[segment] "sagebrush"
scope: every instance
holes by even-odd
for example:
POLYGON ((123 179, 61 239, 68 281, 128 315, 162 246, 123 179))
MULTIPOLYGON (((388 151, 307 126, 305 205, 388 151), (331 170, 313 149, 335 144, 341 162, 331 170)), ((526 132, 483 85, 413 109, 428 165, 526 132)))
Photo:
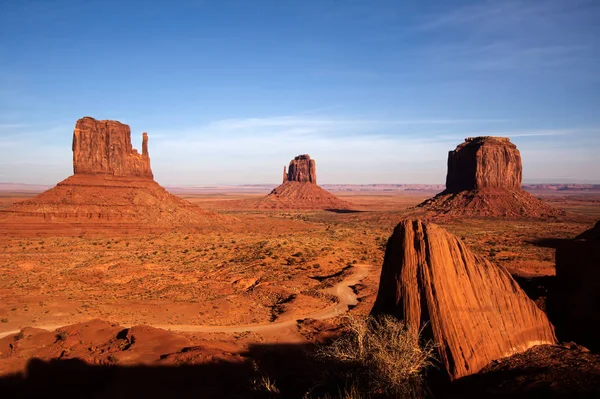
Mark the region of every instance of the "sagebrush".
POLYGON ((421 331, 416 331, 407 327, 403 322, 391 316, 360 318, 348 316, 346 320, 346 332, 330 344, 321 346, 317 352, 317 357, 332 364, 332 371, 337 379, 343 379, 346 384, 351 384, 358 387, 363 393, 388 394, 401 397, 417 397, 422 396, 424 389, 424 380, 426 369, 433 365, 433 357, 434 347, 432 343, 428 342, 421 344, 421 331))

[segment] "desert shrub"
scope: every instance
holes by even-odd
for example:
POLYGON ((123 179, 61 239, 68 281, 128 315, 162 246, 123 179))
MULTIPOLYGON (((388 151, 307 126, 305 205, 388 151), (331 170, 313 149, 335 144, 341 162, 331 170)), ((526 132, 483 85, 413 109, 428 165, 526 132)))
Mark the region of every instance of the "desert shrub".
POLYGON ((337 394, 332 394, 328 393, 323 396, 316 397, 311 395, 307 395, 304 399, 366 399, 370 397, 360 392, 360 389, 355 385, 351 385, 350 387, 343 389, 339 388, 337 394))
POLYGON ((424 380, 426 368, 432 365, 434 346, 430 343, 420 344, 420 332, 407 328, 404 323, 392 316, 360 318, 350 316, 346 318, 346 332, 330 344, 322 346, 317 350, 317 358, 332 363, 333 377, 355 387, 356 392, 379 394, 388 394, 414 398, 423 396, 425 387, 424 380))
POLYGON ((59 341, 65 341, 68 337, 68 332, 64 331, 60 331, 60 332, 56 334, 56 340, 59 341))
POLYGON ((261 395, 259 396, 270 397, 279 397, 280 392, 276 385, 275 381, 270 379, 268 375, 262 374, 252 379, 251 384, 252 390, 261 395))

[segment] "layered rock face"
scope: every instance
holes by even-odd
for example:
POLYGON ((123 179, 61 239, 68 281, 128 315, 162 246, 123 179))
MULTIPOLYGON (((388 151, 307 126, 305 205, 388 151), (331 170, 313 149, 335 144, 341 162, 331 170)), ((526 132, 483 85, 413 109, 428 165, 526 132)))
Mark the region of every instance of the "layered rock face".
POLYGON ((596 326, 600 325, 600 221, 595 227, 583 233, 574 239, 560 243, 556 249, 556 282, 554 288, 549 292, 548 303, 548 310, 551 317, 556 326, 558 337, 564 341, 574 341, 594 351, 600 351, 600 343, 596 326))
POLYGON ((446 182, 446 192, 454 192, 490 188, 505 188, 511 190, 520 189, 522 180, 522 165, 520 153, 515 145, 511 143, 509 138, 487 136, 483 137, 468 138, 454 150, 449 152, 448 159, 448 170, 446 182))
POLYGON ((85 117, 78 120, 73 135, 73 141, 72 145, 74 174, 105 174, 117 176, 132 176, 153 178, 148 151, 148 137, 146 133, 143 134, 142 155, 132 148, 130 127, 117 121, 105 120, 96 120, 90 117, 85 117))
POLYGON ((558 217, 564 213, 553 208, 521 189, 522 173, 521 156, 516 146, 507 138, 486 136, 482 137, 468 138, 448 155, 448 171, 446 181, 446 190, 418 205, 418 207, 433 212, 435 218, 446 217, 469 216, 535 218, 558 217))
POLYGON ((309 155, 305 154, 297 156, 292 160, 291 160, 288 168, 287 181, 308 182, 312 183, 317 184, 316 172, 316 168, 315 161, 311 159, 309 155))
POLYGON ((506 270, 471 252, 459 239, 438 226, 417 220, 405 220, 396 227, 388 242, 376 301, 372 310, 373 315, 390 314, 406 322, 410 329, 425 329, 424 334, 434 339, 441 360, 450 377, 454 379, 476 373, 493 360, 499 359, 541 344, 552 344, 556 342, 553 328, 546 316, 526 295, 506 270))

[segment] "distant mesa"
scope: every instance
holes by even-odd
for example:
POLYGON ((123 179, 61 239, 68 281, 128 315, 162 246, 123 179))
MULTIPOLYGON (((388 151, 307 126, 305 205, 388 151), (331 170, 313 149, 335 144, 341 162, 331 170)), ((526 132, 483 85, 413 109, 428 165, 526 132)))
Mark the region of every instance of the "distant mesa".
POLYGON ((518 353, 540 344, 554 344, 556 340, 552 326, 543 312, 527 296, 506 270, 471 252, 462 241, 439 226, 416 220, 403 220, 395 229, 388 242, 381 274, 378 294, 371 313, 376 316, 382 314, 389 314, 405 321, 410 329, 423 329, 424 338, 435 341, 440 360, 451 379, 455 379, 476 373, 492 361, 518 353))
POLYGON ((593 228, 581 234, 574 239, 559 243, 556 249, 556 273, 555 284, 548 297, 548 308, 549 314, 556 327, 558 337, 563 341, 573 341, 596 352, 600 351, 600 342, 597 329, 590 326, 600 326, 600 221, 593 228))
POLYGON ((305 154, 297 156, 290 161, 287 171, 285 165, 283 171, 283 180, 282 184, 272 190, 270 194, 260 200, 252 202, 250 207, 261 209, 315 209, 348 210, 353 207, 351 203, 342 200, 317 185, 316 163, 309 155, 305 154))
POLYGON ((72 145, 74 174, 106 174, 116 176, 130 176, 145 177, 153 179, 148 151, 148 134, 143 132, 142 147, 142 154, 132 147, 130 127, 117 121, 107 120, 96 120, 90 117, 85 117, 77 121, 73 135, 73 141, 72 145))
POLYGON ((418 207, 438 215, 459 216, 519 217, 532 218, 557 217, 565 213, 546 204, 525 191, 521 188, 522 180, 522 164, 520 152, 509 138, 485 136, 481 137, 468 138, 454 150, 449 152, 448 159, 448 169, 446 181, 446 189, 434 197, 423 202, 418 207))
POLYGON ((132 147, 130 127, 117 121, 107 120, 96 120, 90 117, 85 117, 77 121, 73 135, 72 149, 74 174, 50 189, 28 200, 20 202, 0 212, 0 222, 8 233, 14 228, 14 232, 20 234, 27 230, 33 233, 50 229, 56 234, 103 230, 153 230, 177 226, 203 226, 220 217, 204 211, 192 204, 169 193, 153 180, 148 149, 148 135, 144 132, 142 142, 142 154, 132 147))

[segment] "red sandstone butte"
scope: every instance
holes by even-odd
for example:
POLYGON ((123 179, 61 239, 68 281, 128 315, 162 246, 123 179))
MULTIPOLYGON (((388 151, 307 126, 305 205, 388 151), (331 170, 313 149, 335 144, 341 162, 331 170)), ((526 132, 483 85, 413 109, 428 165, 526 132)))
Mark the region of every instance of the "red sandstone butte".
POLYGON ((148 151, 148 135, 143 133, 142 155, 132 148, 129 126, 116 121, 105 120, 99 121, 89 117, 85 117, 77 121, 73 136, 73 175, 60 182, 54 187, 32 198, 15 204, 9 208, 0 210, 0 229, 8 233, 25 229, 32 234, 49 232, 59 235, 101 230, 115 232, 155 231, 175 227, 210 227, 222 223, 223 217, 209 213, 190 203, 169 193, 153 180, 148 151))
POLYGON ((107 174, 117 176, 132 176, 153 178, 148 151, 148 137, 146 133, 143 134, 142 155, 132 148, 130 127, 117 121, 105 120, 96 120, 90 117, 84 117, 77 121, 73 135, 73 141, 72 145, 74 174, 107 174))
POLYGON ((288 169, 287 181, 308 182, 315 184, 317 184, 316 171, 316 165, 314 160, 307 154, 297 156, 292 160, 290 162, 288 169))
POLYGON ((532 218, 558 217, 564 213, 544 203, 522 189, 522 164, 520 152, 508 138, 484 136, 480 137, 468 138, 448 155, 448 169, 446 181, 446 190, 418 205, 419 208, 434 212, 434 217, 453 216, 471 216, 532 218))
POLYGON ((250 207, 260 209, 315 209, 346 210, 352 208, 352 204, 342 200, 317 185, 316 166, 315 162, 309 155, 305 154, 294 157, 290 162, 286 174, 286 169, 284 165, 283 183, 274 189, 266 197, 251 203, 250 207))
POLYGON ((451 378, 455 379, 476 373, 492 361, 523 351, 540 344, 554 344, 556 340, 552 326, 545 315, 526 295, 506 270, 471 252, 460 240, 437 225, 425 223, 419 220, 404 220, 395 229, 388 242, 376 301, 372 310, 373 315, 390 314, 406 322, 410 329, 425 329, 423 334, 434 340, 441 361, 451 378))
POLYGON ((522 172, 522 163, 520 153, 516 146, 506 137, 480 137, 468 138, 454 150, 449 152, 448 159, 448 170, 446 182, 446 191, 453 192, 490 188, 503 188, 511 190, 521 190, 522 172))

